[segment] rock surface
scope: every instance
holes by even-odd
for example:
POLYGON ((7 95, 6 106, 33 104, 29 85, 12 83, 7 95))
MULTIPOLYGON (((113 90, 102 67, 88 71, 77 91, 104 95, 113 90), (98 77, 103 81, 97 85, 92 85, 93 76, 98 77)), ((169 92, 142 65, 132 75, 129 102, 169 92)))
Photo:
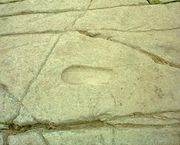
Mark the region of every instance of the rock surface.
POLYGON ((6 144, 5 139, 6 139, 6 135, 4 133, 0 133, 0 145, 5 145, 6 144))
POLYGON ((34 144, 41 145, 46 145, 46 144, 43 139, 42 137, 38 132, 34 131, 33 132, 29 132, 16 135, 12 135, 8 136, 8 139, 7 140, 9 145, 31 145, 29 144, 36 145, 34 144))
POLYGON ((180 4, 178 1, 164 0, 159 1, 151 0, 83 0, 65 0, 49 0, 45 1, 41 0, 37 1, 33 0, 0 0, 0 108, 0 145, 8 144, 9 145, 75 145, 73 144, 82 145, 135 145, 152 145, 180 145, 180 46, 180 4))

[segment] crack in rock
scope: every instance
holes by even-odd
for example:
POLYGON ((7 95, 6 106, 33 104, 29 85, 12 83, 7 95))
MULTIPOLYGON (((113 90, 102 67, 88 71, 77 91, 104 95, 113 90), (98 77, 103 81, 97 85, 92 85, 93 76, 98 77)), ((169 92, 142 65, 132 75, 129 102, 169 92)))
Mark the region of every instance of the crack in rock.
POLYGON ((77 122, 65 124, 44 123, 38 123, 31 125, 20 126, 12 123, 13 124, 8 124, 8 129, 1 129, 0 132, 5 133, 9 135, 13 134, 13 135, 29 131, 30 130, 37 130, 41 129, 57 131, 75 130, 84 129, 96 128, 107 127, 111 127, 120 128, 118 127, 125 128, 156 128, 173 127, 180 127, 180 123, 166 124, 140 124, 124 123, 112 124, 108 122, 97 119, 98 120, 86 121, 77 122))
POLYGON ((78 20, 86 15, 87 12, 91 5, 93 1, 94 0, 90 0, 89 4, 83 14, 82 12, 74 21, 75 22, 73 22, 71 27, 73 28, 78 20))
POLYGON ((25 91, 25 92, 21 98, 20 102, 21 100, 21 103, 29 91, 30 88, 33 83, 35 82, 42 70, 46 64, 48 60, 48 59, 52 53, 56 46, 59 40, 61 35, 59 35, 53 45, 45 58, 44 62, 40 65, 40 67, 37 73, 29 83, 25 91))
MULTIPOLYGON (((72 8, 68 9, 54 9, 45 11, 41 10, 43 11, 38 11, 30 10, 22 11, 10 14, 6 14, 0 15, 0 18, 9 17, 24 15, 42 14, 56 14, 60 13, 75 12, 84 12, 84 10, 83 9, 79 9, 72 8)), ((144 6, 146 5, 147 7, 147 4, 140 4, 124 5, 120 5, 108 7, 96 8, 90 8, 91 4, 93 0, 91 0, 88 6, 88 7, 85 11, 86 14, 88 12, 86 11, 91 11, 105 9, 109 9, 121 7, 125 7, 140 6, 144 6)), ((25 0, 21 0, 23 1, 25 0)), ((84 13, 83 14, 84 16, 84 13)))
POLYGON ((9 4, 13 3, 22 2, 26 0, 12 0, 10 1, 6 1, 2 2, 4 1, 0 2, 0 4, 9 4))
POLYGON ((93 33, 86 31, 77 31, 81 34, 92 38, 99 38, 107 40, 112 42, 119 43, 126 46, 139 52, 143 54, 144 54, 149 57, 157 64, 165 65, 179 69, 180 69, 180 64, 176 64, 169 61, 157 55, 147 51, 143 49, 139 46, 134 45, 129 43, 123 42, 119 40, 113 39, 112 36, 107 36, 100 33, 93 33))
POLYGON ((149 4, 153 5, 158 4, 167 4, 171 3, 180 2, 180 0, 173 0, 165 1, 165 2, 161 0, 147 0, 149 4))
POLYGON ((173 28, 157 29, 140 30, 123 30, 111 28, 107 28, 95 29, 82 30, 76 29, 78 30, 74 29, 58 30, 53 30, 37 31, 22 32, 18 33, 14 32, 15 33, 8 33, 0 34, 0 37, 16 36, 23 35, 36 35, 51 34, 55 34, 53 35, 60 34, 70 32, 78 32, 82 34, 86 35, 90 37, 96 37, 93 35, 99 35, 99 36, 103 34, 97 33, 91 33, 88 31, 104 31, 102 30, 109 31, 126 32, 133 33, 150 32, 155 32, 164 31, 179 30, 180 28, 180 27, 175 27, 173 28))
POLYGON ((48 59, 55 48, 57 43, 58 43, 59 40, 61 35, 59 35, 51 48, 45 59, 42 64, 41 64, 39 69, 37 73, 32 79, 29 83, 26 89, 25 90, 25 91, 20 100, 17 101, 20 103, 21 107, 20 107, 19 108, 17 114, 12 118, 10 122, 12 123, 20 114, 20 111, 22 106, 26 107, 22 104, 22 103, 25 97, 29 91, 29 90, 31 86, 35 81, 37 79, 43 68, 46 64, 48 59))

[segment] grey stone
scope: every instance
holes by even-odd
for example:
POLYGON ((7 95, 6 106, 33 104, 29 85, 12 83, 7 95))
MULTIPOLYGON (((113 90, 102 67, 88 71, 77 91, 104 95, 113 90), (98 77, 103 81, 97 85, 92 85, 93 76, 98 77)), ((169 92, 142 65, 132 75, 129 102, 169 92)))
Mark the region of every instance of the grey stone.
POLYGON ((17 134, 18 135, 9 135, 8 137, 8 141, 9 145, 46 145, 46 144, 41 136, 38 132, 34 131, 29 131, 29 132, 17 134))
MULTIPOLYGON (((128 0, 125 1, 121 0, 107 0, 109 1, 101 0, 92 1, 90 0, 82 0, 84 1, 78 0, 74 0, 73 2, 70 0, 65 0, 67 1, 61 0, 45 0, 47 1, 41 0, 37 0, 39 1, 33 0, 19 0, 20 2, 13 3, 4 5, 0 5, 0 10, 1 12, 0 17, 13 16, 24 14, 28 14, 30 13, 34 14, 39 13, 61 13, 71 11, 83 11, 88 8, 86 7, 90 4, 90 5, 89 9, 104 8, 109 7, 129 5, 147 4, 149 3, 145 0, 132 0, 134 1, 128 0)), ((7 0, 4 0, 4 2, 6 1, 7 3, 7 0)), ((12 1, 14 0, 10 0, 12 1)))
POLYGON ((114 136, 116 144, 129 145, 135 145, 133 144, 140 145, 161 145, 178 145, 180 141, 179 135, 180 131, 180 128, 170 128, 166 127, 164 128, 132 128, 120 129, 122 128, 116 129, 114 131, 114 136))
POLYGON ((8 129, 8 125, 4 124, 0 124, 0 130, 4 129, 8 129))
POLYGON ((35 119, 34 121, 34 119, 24 106, 22 106, 20 110, 19 115, 13 120, 13 124, 14 123, 17 125, 23 126, 35 124, 37 123, 35 119))
POLYGON ((120 7, 108 9, 99 10, 87 11, 85 15, 77 20, 75 26, 74 24, 74 29, 87 30, 101 30, 118 31, 122 32, 135 31, 141 31, 160 30, 176 28, 180 26, 180 20, 179 22, 180 14, 180 3, 174 3, 170 4, 164 5, 159 5, 153 6, 147 5, 139 7, 140 6, 124 7, 120 7), (163 15, 159 15, 159 13, 163 13, 163 15))
POLYGON ((105 36, 119 41, 126 44, 129 44, 129 47, 131 47, 131 45, 135 47, 138 47, 144 50, 153 54, 155 54, 164 59, 180 66, 180 58, 179 60, 180 52, 180 42, 178 38, 180 37, 180 32, 179 28, 173 28, 175 29, 167 30, 153 30, 145 32, 130 30, 128 31, 130 32, 122 32, 114 30, 114 31, 103 30, 101 31, 88 31, 94 34, 100 34, 105 36))
POLYGON ((54 42, 57 37, 56 35, 50 35, 50 34, 45 36, 43 35, 30 35, 26 36, 6 37, 0 37, 0 80, 1 84, 5 84, 9 90, 16 98, 20 100, 24 95, 26 91, 26 90, 31 82, 37 74, 41 66, 44 62, 54 42))
POLYGON ((116 145, 132 144, 177 145, 180 143, 180 105, 180 43, 179 39, 180 35, 180 5, 177 1, 165 0, 155 1, 149 0, 73 0, 0 0, 0 104, 0 144, 19 145, 52 145, 60 144, 75 145, 109 144, 116 145))
POLYGON ((75 145, 73 144, 80 145, 111 145, 112 143, 112 136, 113 138, 112 129, 110 128, 101 128, 99 129, 83 129, 67 131, 60 131, 48 132, 48 131, 43 133, 44 138, 47 140, 50 145, 75 145))
POLYGON ((0 145, 5 145, 6 143, 6 134, 2 133, 0 133, 0 145))
POLYGON ((151 57, 147 56, 142 53, 123 45, 102 39, 96 39, 74 32, 70 32, 63 35, 60 41, 55 48, 46 65, 43 69, 38 78, 32 86, 29 91, 23 102, 29 112, 40 122, 47 121, 51 121, 58 124, 61 123, 75 122, 78 120, 90 120, 103 117, 110 118, 114 116, 121 116, 130 114, 136 112, 146 113, 157 112, 172 110, 179 110, 179 86, 180 80, 179 76, 180 70, 166 65, 161 65, 154 62, 151 57), (102 80, 102 75, 104 79, 102 80))
POLYGON ((11 94, 10 94, 6 85, 0 83, 0 111, 1 109, 0 117, 0 121, 1 123, 5 123, 11 121, 17 114, 20 107, 20 105, 16 98, 11 94))
POLYGON ((161 125, 159 126, 163 125, 178 124, 179 124, 179 120, 177 119, 167 119, 164 117, 165 118, 161 117, 161 118, 156 116, 152 117, 148 116, 134 117, 129 116, 125 116, 125 117, 114 118, 108 119, 106 121, 106 117, 105 119, 100 119, 108 123, 113 125, 124 124, 134 124, 149 125, 161 125))
POLYGON ((59 33, 64 31, 71 26, 75 19, 77 19, 82 12, 67 12, 69 13, 50 14, 38 14, 40 13, 29 15, 23 15, 5 18, 0 18, 0 26, 1 24, 0 31, 0 36, 13 35, 13 34, 15 35, 19 33, 26 33, 24 34, 33 33, 37 34, 40 33, 59 33), (64 23, 61 22, 65 20, 67 21, 64 23), (28 24, 28 25, 25 24, 29 23, 28 24), (42 25, 43 23, 43 27, 42 25))
POLYGON ((116 7, 129 6, 138 5, 136 6, 140 5, 139 6, 143 5, 148 4, 148 1, 144 0, 132 0, 134 1, 130 0, 125 0, 127 1, 121 0, 93 0, 91 4, 90 9, 99 9, 97 8, 101 9, 106 8, 116 7))
POLYGON ((133 144, 140 145, 151 145, 149 144, 158 145, 170 145, 168 144, 178 145, 180 140, 179 137, 179 127, 178 129, 174 128, 130 128, 126 127, 128 128, 110 128, 90 129, 71 130, 69 131, 61 131, 47 132, 43 133, 43 135, 46 139, 50 145, 75 145, 73 144, 80 145, 92 145, 90 144, 97 145, 115 145, 113 144, 122 145, 135 145, 133 144))
POLYGON ((11 16, 16 15, 14 16, 24 13, 26 14, 33 13, 35 14, 39 12, 49 13, 48 12, 52 13, 52 14, 57 12, 61 13, 69 11, 77 11, 86 9, 87 5, 88 5, 90 0, 83 0, 85 1, 78 0, 74 0, 72 3, 71 0, 65 0, 67 1, 61 0, 46 0, 48 1, 41 0, 35 1, 37 0, 25 0, 25 1, 3 5, 0 5, 0 9, 1 13, 0 15, 1 17, 6 16, 11 16))

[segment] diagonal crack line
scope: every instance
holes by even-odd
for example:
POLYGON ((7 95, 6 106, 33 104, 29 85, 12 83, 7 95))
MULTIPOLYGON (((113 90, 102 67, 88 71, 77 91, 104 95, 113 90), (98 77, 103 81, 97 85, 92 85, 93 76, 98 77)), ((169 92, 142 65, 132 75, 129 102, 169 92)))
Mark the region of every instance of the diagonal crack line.
POLYGON ((59 9, 61 10, 53 9, 55 10, 41 11, 37 11, 29 10, 17 12, 10 14, 8 14, 0 15, 0 18, 9 17, 19 16, 28 15, 43 14, 57 14, 61 13, 74 12, 80 12, 84 10, 76 9, 59 9))
MULTIPOLYGON (((0 34, 0 37, 15 36, 27 35, 31 35, 46 34, 60 34, 68 31, 56 30, 46 30, 44 31, 35 31, 23 32, 15 33, 17 32, 2 34, 0 34)), ((71 31, 70 29, 69 31, 71 31)))
POLYGON ((87 12, 91 5, 93 0, 90 0, 90 1, 85 11, 83 12, 85 13, 81 13, 78 17, 79 18, 76 18, 72 24, 71 28, 72 27, 73 28, 78 20, 86 15, 87 12))
POLYGON ((124 7, 136 7, 149 6, 149 4, 143 3, 141 4, 126 4, 122 5, 124 4, 112 6, 103 7, 95 8, 90 8, 87 10, 99 10, 110 9, 124 7))
POLYGON ((45 138, 42 131, 39 131, 40 136, 45 144, 46 145, 50 145, 49 141, 45 138))
MULTIPOLYGON (((26 90, 25 91, 20 100, 18 99, 19 104, 20 102, 21 107, 19 107, 18 112, 16 115, 16 116, 13 117, 11 121, 12 122, 20 115, 20 111, 23 105, 27 110, 28 110, 24 105, 23 103, 22 103, 30 88, 33 83, 38 77, 40 73, 45 65, 47 61, 54 49, 59 40, 61 35, 60 34, 57 38, 57 39, 54 43, 52 47, 46 57, 44 62, 41 64, 40 68, 35 76, 34 78, 33 76, 33 78, 29 83, 27 86, 26 90)), ((35 118, 34 119, 32 115, 31 117, 36 121, 35 118)))
POLYGON ((10 1, 0 2, 0 5, 5 4, 9 4, 13 3, 22 2, 26 0, 14 0, 10 1))
POLYGON ((148 3, 152 5, 158 5, 156 4, 161 5, 173 3, 180 2, 180 0, 171 0, 166 2, 162 2, 159 0, 147 0, 148 3))
MULTIPOLYGON (((83 12, 84 10, 82 9, 70 8, 72 9, 52 9, 45 11, 31 10, 21 11, 8 14, 4 14, 0 15, 0 18, 9 17, 19 16, 24 15, 28 15, 43 14, 56 14, 60 13, 75 12, 83 12)), ((111 6, 95 8, 90 8, 90 5, 88 9, 86 9, 86 11, 104 10, 109 9, 117 8, 126 7, 136 7, 149 6, 149 4, 145 4, 146 3, 142 4, 132 4, 111 6)), ((178 1, 172 1, 174 2, 169 2, 161 3, 161 5, 163 5, 175 2, 180 2, 178 1)), ((13 1, 16 2, 21 2, 25 0, 20 0, 22 1, 13 1)), ((7 4, 5 3, 0 3, 1 4, 7 4)), ((13 3, 12 1, 11 3, 13 3)))
POLYGON ((81 34, 92 38, 99 38, 107 40, 112 42, 119 43, 126 46, 139 52, 144 54, 152 59, 155 63, 163 65, 167 65, 171 67, 173 67, 179 69, 180 69, 180 64, 176 64, 169 61, 157 55, 147 51, 138 46, 134 45, 129 43, 123 42, 119 40, 114 39, 110 36, 106 36, 100 33, 91 33, 87 31, 77 31, 81 34))
POLYGON ((118 40, 112 39, 110 39, 114 42, 117 42, 122 44, 135 50, 137 50, 137 51, 142 53, 145 54, 145 55, 150 57, 155 63, 164 65, 168 65, 168 66, 180 69, 180 64, 175 64, 157 55, 153 53, 147 51, 138 46, 130 44, 131 43, 126 43, 118 40))
POLYGON ((59 35, 51 48, 44 61, 40 66, 40 67, 37 73, 29 83, 25 91, 25 92, 22 97, 20 101, 22 102, 25 97, 29 91, 29 90, 31 86, 35 81, 38 77, 42 70, 46 64, 48 59, 52 53, 56 46, 61 36, 62 35, 59 35))
MULTIPOLYGON (((16 32, 8 33, 0 34, 0 37, 16 36, 26 35, 30 35, 45 34, 58 34, 68 32, 74 32, 72 31, 76 32, 75 31, 83 33, 84 32, 88 32, 89 34, 91 33, 87 31, 112 31, 126 33, 126 32, 131 33, 152 32, 157 32, 168 31, 179 30, 180 28, 180 27, 174 27, 172 28, 159 29, 155 29, 139 30, 125 30, 110 28, 93 29, 82 30, 76 29, 78 30, 74 29, 58 30, 50 30, 38 31, 34 31, 20 32, 16 32)), ((73 24, 74 26, 74 23, 73 24)), ((93 36, 93 33, 92 34, 93 36)))
POLYGON ((161 4, 166 4, 173 3, 180 2, 180 0, 173 0, 175 1, 164 2, 161 4))
MULTIPOLYGON (((0 18, 7 17, 19 16, 24 15, 40 14, 56 14, 60 13, 75 12, 81 12, 85 11, 82 9, 78 9, 72 8, 70 9, 53 9, 45 11, 41 10, 43 11, 39 11, 35 10, 37 11, 31 10, 21 11, 9 14, 6 14, 0 15, 0 18)), ((148 4, 140 4, 142 5, 138 4, 124 5, 110 6, 110 7, 94 8, 90 8, 92 1, 93 0, 91 0, 89 4, 87 9, 85 10, 88 11, 101 10, 106 9, 110 9, 124 7, 132 7, 143 6, 147 5, 148 7, 148 4)))

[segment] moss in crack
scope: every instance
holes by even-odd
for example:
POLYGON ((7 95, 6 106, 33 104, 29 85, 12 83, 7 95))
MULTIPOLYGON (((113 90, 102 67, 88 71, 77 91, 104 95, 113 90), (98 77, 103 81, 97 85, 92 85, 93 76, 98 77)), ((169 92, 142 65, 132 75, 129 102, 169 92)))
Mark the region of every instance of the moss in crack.
POLYGON ((16 125, 18 124, 11 123, 7 124, 8 126, 9 127, 5 129, 1 129, 0 132, 5 133, 9 135, 14 135, 16 134, 25 132, 30 130, 37 129, 54 130, 70 130, 74 129, 91 128, 107 127, 111 127, 114 125, 105 122, 98 119, 97 120, 87 121, 77 122, 65 124, 56 124, 51 122, 49 123, 39 123, 33 124, 22 126, 16 125))

